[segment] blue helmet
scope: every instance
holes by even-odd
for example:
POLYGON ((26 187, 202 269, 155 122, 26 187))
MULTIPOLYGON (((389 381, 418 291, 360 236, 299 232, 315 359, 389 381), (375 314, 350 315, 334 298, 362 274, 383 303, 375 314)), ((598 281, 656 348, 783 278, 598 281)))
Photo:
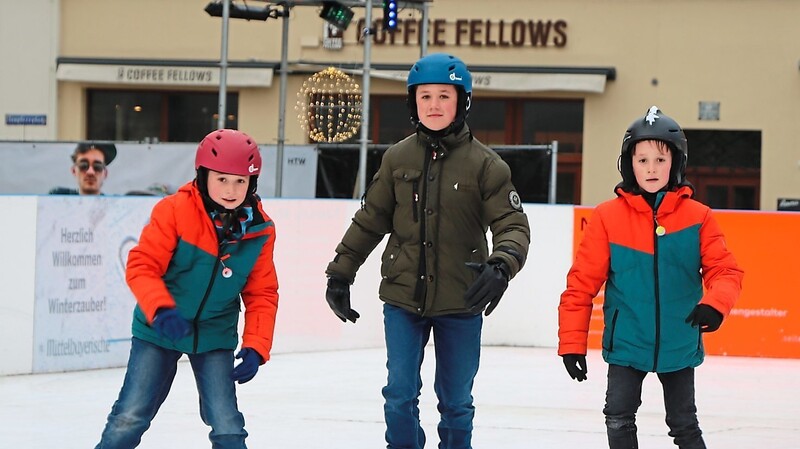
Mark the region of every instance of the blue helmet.
POLYGON ((443 53, 434 53, 421 58, 412 66, 407 79, 408 96, 407 101, 412 122, 416 127, 426 129, 420 122, 418 116, 415 96, 416 86, 424 84, 441 84, 454 85, 458 94, 457 114, 453 123, 443 130, 436 133, 441 134, 447 134, 462 127, 470 109, 472 88, 472 78, 465 63, 455 56, 443 53))
POLYGON ((463 61, 456 57, 445 53, 435 53, 423 57, 416 62, 412 67, 409 73, 406 86, 410 89, 414 86, 422 84, 449 84, 461 87, 467 95, 472 93, 472 79, 471 75, 463 61))

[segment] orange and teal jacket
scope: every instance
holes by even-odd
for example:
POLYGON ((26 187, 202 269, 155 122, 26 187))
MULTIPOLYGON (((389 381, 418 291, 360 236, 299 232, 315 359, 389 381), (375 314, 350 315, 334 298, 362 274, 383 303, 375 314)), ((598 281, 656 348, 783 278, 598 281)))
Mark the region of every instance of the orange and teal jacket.
POLYGON ((163 347, 187 353, 200 353, 220 349, 236 349, 239 341, 237 325, 239 320, 240 296, 245 308, 245 314, 242 347, 254 348, 265 362, 270 357, 278 302, 278 284, 273 259, 275 232, 273 223, 258 201, 253 201, 253 221, 239 241, 218 243, 217 230, 205 209, 199 190, 190 182, 180 188, 175 194, 165 197, 154 206, 149 223, 144 227, 138 245, 129 252, 126 274, 127 281, 137 301, 132 324, 133 336, 163 347), (150 325, 158 308, 174 308, 192 324, 192 332, 186 337, 174 342, 159 335, 150 325))
POLYGON ((684 186, 677 190, 658 194, 655 211, 641 195, 631 194, 617 188, 618 197, 598 205, 592 213, 573 265, 567 276, 567 286, 561 297, 559 309, 559 354, 585 354, 593 300, 605 281, 606 285, 603 308, 604 326, 602 341, 602 353, 606 363, 632 367, 647 372, 669 372, 700 365, 705 357, 700 330, 684 321, 698 303, 707 304, 727 317, 741 290, 743 272, 728 249, 722 232, 708 207, 692 199, 692 187, 684 186))

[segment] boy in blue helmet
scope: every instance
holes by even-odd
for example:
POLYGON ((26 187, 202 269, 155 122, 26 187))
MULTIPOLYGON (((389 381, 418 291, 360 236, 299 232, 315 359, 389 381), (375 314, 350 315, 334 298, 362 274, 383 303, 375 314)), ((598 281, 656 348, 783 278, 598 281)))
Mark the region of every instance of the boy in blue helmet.
POLYGON ((408 106, 417 132, 388 149, 370 185, 326 272, 328 278, 327 301, 338 318, 355 323, 360 314, 351 308, 349 288, 359 267, 388 232, 389 238, 382 257, 380 295, 383 305, 388 377, 387 385, 383 388, 387 449, 422 449, 426 438, 419 419, 418 400, 422 385, 420 370, 426 345, 433 331, 436 362, 434 389, 438 398, 440 448, 470 449, 474 414, 472 386, 478 370, 483 312, 488 316, 497 306, 509 282, 518 273, 526 260, 530 238, 528 221, 511 180, 510 169, 496 153, 473 138, 465 121, 471 105, 472 81, 464 62, 448 54, 433 54, 416 61, 408 75, 408 106), (492 251, 487 247, 486 232, 492 230, 492 251))

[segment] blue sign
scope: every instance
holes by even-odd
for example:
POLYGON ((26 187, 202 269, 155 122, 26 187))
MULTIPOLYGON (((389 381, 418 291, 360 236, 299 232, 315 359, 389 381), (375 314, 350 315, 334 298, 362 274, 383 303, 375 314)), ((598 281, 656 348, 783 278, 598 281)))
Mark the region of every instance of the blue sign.
POLYGON ((6 125, 46 125, 47 120, 47 116, 44 114, 6 114, 5 119, 6 125))

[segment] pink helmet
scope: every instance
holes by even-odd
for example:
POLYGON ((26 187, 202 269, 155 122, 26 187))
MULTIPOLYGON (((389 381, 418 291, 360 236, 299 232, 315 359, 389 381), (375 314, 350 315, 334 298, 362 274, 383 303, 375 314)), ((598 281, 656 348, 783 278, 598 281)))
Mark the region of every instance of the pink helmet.
POLYGON ((257 144, 250 136, 240 131, 231 129, 220 129, 210 133, 202 140, 197 149, 195 163, 195 169, 202 167, 219 172, 243 176, 259 176, 262 166, 262 161, 257 144))

